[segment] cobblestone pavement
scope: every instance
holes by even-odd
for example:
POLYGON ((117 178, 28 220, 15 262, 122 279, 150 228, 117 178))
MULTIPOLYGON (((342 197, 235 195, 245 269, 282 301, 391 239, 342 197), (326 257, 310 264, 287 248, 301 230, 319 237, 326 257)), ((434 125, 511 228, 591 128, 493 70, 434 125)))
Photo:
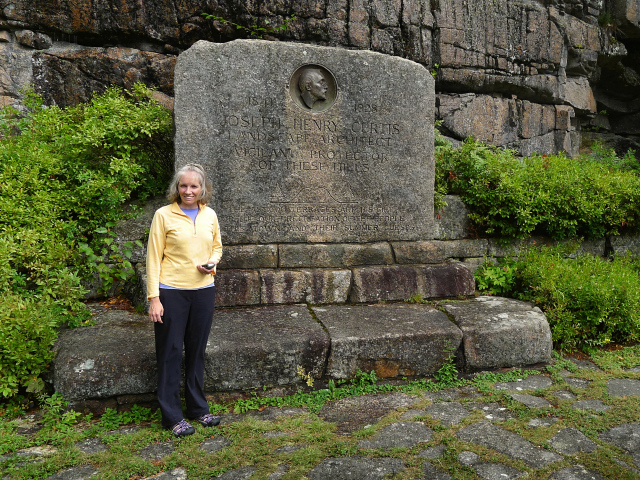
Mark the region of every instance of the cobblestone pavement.
MULTIPOLYGON (((221 427, 211 430, 198 429, 197 435, 176 441, 154 425, 128 426, 84 438, 71 444, 31 446, 0 457, 3 479, 24 478, 45 478, 51 480, 73 480, 117 478, 175 480, 209 478, 232 480, 249 479, 370 480, 387 478, 402 479, 469 479, 506 480, 524 477, 536 479, 585 480, 640 478, 640 375, 637 368, 607 375, 590 362, 577 362, 578 369, 560 371, 552 375, 541 373, 504 383, 495 382, 487 386, 468 386, 418 394, 392 393, 345 398, 327 403, 315 414, 300 408, 269 408, 244 414, 223 414, 221 427), (121 458, 123 468, 110 464, 121 458), (32 465, 48 465, 39 470, 32 465), (155 432, 150 443, 149 432, 155 432)), ((37 417, 18 420, 17 433, 28 437, 39 429, 37 417)))

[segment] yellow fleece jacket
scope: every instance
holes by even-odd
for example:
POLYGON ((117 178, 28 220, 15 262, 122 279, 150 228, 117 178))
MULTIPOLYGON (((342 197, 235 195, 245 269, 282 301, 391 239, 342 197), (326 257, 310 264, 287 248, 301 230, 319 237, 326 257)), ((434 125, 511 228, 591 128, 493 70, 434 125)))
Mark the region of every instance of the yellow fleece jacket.
POLYGON ((147 300, 159 296, 159 283, 178 288, 187 289, 202 288, 212 283, 211 277, 198 271, 196 266, 208 263, 218 263, 222 255, 221 237, 216 213, 209 207, 200 205, 195 224, 180 208, 176 202, 156 210, 150 229, 147 250, 147 300))

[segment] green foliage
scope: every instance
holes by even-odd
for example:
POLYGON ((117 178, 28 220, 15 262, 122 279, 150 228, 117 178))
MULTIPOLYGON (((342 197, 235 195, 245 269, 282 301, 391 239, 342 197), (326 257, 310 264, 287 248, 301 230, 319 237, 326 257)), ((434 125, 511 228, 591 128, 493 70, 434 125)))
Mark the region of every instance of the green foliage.
POLYGON ((506 261, 498 265, 495 265, 489 262, 485 262, 474 274, 477 284, 477 288, 484 293, 491 295, 507 296, 512 292, 515 286, 516 274, 516 267, 515 262, 506 261))
MULTIPOLYGON (((511 296, 533 302, 543 309, 549 321, 555 348, 570 350, 578 348, 591 351, 596 347, 613 343, 623 343, 640 340, 640 260, 629 257, 619 257, 609 260, 586 254, 568 259, 563 248, 545 248, 523 251, 517 260, 510 260, 506 265, 509 269, 508 280, 498 294, 511 296)), ((479 273, 479 286, 497 289, 487 279, 487 273, 479 273)), ((501 270, 501 265, 480 268, 479 272, 495 272, 501 270)))
POLYGON ((434 376, 439 383, 446 388, 458 386, 465 383, 458 378, 458 371, 455 364, 455 348, 448 344, 444 351, 447 356, 443 364, 434 376))
POLYGON ((113 87, 87 104, 63 109, 43 106, 40 98, 29 91, 24 102, 29 112, 22 116, 9 109, 0 110, 0 132, 3 136, 0 148, 0 241, 0 396, 8 397, 16 394, 21 386, 37 392, 43 385, 36 380, 50 360, 50 346, 56 337, 55 329, 63 323, 78 327, 88 316, 80 300, 84 294, 80 278, 100 274, 105 284, 131 274, 131 266, 128 260, 132 246, 116 247, 110 229, 121 216, 122 204, 133 198, 145 198, 163 189, 171 170, 172 119, 169 112, 150 98, 151 92, 142 85, 136 85, 132 92, 124 93, 113 87), (116 268, 105 270, 106 262, 113 262, 116 268))
POLYGON ((630 152, 622 159, 615 159, 615 153, 600 148, 591 156, 570 159, 562 155, 538 156, 517 158, 513 151, 486 146, 469 138, 459 149, 445 146, 436 149, 436 191, 459 194, 471 211, 470 217, 481 232, 496 236, 525 238, 533 234, 547 235, 555 239, 582 237, 597 238, 626 231, 636 232, 640 230, 640 178, 637 174, 637 163, 630 152))
POLYGON ((78 417, 80 417, 81 413, 66 408, 68 404, 59 393, 54 393, 51 397, 43 396, 40 397, 42 409, 42 418, 45 429, 64 433, 69 432, 77 422, 78 417))
POLYGON ((284 32, 290 28, 289 23, 296 19, 295 14, 283 19, 283 22, 279 25, 273 27, 268 19, 264 20, 264 26, 258 25, 256 21, 252 19, 253 23, 249 26, 245 26, 228 20, 223 17, 205 13, 201 13, 206 19, 210 19, 223 25, 227 25, 240 32, 251 37, 260 39, 269 34, 275 34, 279 32, 284 32))

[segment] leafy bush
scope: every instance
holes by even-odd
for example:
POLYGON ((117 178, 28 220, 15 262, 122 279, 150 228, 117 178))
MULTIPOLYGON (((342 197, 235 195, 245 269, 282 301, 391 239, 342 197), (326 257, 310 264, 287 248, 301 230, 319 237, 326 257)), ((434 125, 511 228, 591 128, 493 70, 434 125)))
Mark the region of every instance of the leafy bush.
POLYGON ((597 238, 626 231, 640 231, 640 178, 637 174, 638 164, 631 153, 622 159, 601 148, 595 150, 594 155, 570 159, 561 154, 557 155, 517 158, 513 151, 486 146, 469 138, 459 149, 443 146, 436 149, 436 190, 460 195, 471 212, 470 217, 484 233, 505 237, 525 237, 535 234, 547 235, 555 239, 580 237, 597 238))
POLYGON ((131 265, 126 263, 126 252, 113 252, 109 230, 122 215, 122 204, 133 198, 143 198, 162 190, 171 171, 173 125, 170 112, 150 99, 150 91, 141 85, 136 85, 131 93, 124 93, 113 87, 87 104, 63 109, 43 106, 40 98, 29 92, 25 103, 29 113, 21 116, 7 108, 0 112, 0 132, 4 138, 0 145, 0 247, 0 396, 8 397, 17 393, 19 387, 39 385, 32 382, 46 367, 51 358, 50 347, 56 336, 55 329, 64 322, 76 327, 86 318, 85 307, 80 301, 84 292, 80 280, 99 270, 105 256, 120 259, 120 267, 111 275, 123 275, 131 265))
MULTIPOLYGON (((516 260, 508 264, 513 273, 514 278, 504 282, 504 288, 500 294, 534 302, 544 310, 550 325, 555 347, 568 350, 578 348, 586 350, 612 343, 626 343, 640 340, 640 258, 618 257, 611 260, 585 254, 574 259, 568 258, 560 248, 544 248, 540 250, 531 249, 524 253, 516 260)), ((496 269, 501 269, 499 265, 495 267, 486 267, 478 271, 479 285, 486 285, 492 288, 492 279, 496 269)))

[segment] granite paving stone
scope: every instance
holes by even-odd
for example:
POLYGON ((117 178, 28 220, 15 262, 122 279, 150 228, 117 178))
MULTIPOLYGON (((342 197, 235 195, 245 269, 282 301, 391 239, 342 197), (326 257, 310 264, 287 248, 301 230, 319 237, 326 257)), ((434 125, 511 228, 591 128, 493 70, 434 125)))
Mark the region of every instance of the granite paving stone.
POLYGON ((523 394, 511 394, 510 397, 528 407, 533 408, 547 408, 552 406, 548 401, 542 398, 533 395, 523 394))
POLYGON ((399 447, 405 447, 410 448, 421 442, 428 442, 432 438, 433 432, 431 429, 421 422, 397 422, 384 427, 374 435, 371 439, 361 440, 358 444, 358 448, 378 448, 386 450, 399 447))
POLYGON ((626 371, 632 373, 640 373, 640 365, 627 369, 626 371))
POLYGON ((424 458, 431 459, 435 459, 439 458, 443 456, 446 450, 446 446, 442 445, 438 445, 433 447, 429 447, 425 449, 420 451, 418 454, 419 457, 424 458))
POLYGON ((423 409, 410 409, 403 413, 400 418, 402 420, 411 420, 417 417, 425 416, 427 412, 423 409))
POLYGON ((529 377, 510 382, 496 383, 495 388, 498 390, 516 391, 533 390, 537 390, 549 388, 553 383, 551 378, 543 375, 531 375, 529 377))
POLYGON ((579 369, 586 370, 599 371, 600 369, 596 364, 589 360, 582 360, 574 358, 571 358, 570 361, 572 361, 579 369))
POLYGON ((550 445, 559 452, 565 455, 575 455, 581 452, 591 453, 598 448, 597 444, 584 435, 580 430, 571 427, 560 431, 549 440, 550 445))
POLYGON ((206 440, 201 444, 200 449, 207 453, 214 453, 230 445, 232 443, 226 438, 221 436, 217 436, 206 440))
POLYGON ((535 418, 530 420, 527 425, 530 428, 547 427, 552 425, 558 421, 558 418, 554 417, 545 417, 541 418, 535 418))
POLYGON ((601 440, 614 445, 632 454, 640 454, 640 423, 634 423, 632 424, 623 424, 601 433, 598 438, 601 440))
POLYGON ((324 405, 318 414, 319 417, 328 422, 332 422, 337 424, 338 432, 343 434, 350 433, 367 425, 376 423, 384 416, 395 409, 403 407, 409 407, 421 401, 419 397, 398 393, 392 393, 379 395, 352 397, 330 402, 324 405))
POLYGON ((472 409, 481 410, 487 420, 500 422, 508 420, 514 418, 510 411, 505 407, 497 403, 468 403, 467 407, 472 409))
POLYGON ((537 447, 522 437, 497 426, 495 426, 489 422, 480 422, 464 428, 455 434, 460 440, 489 447, 514 459, 523 461, 530 466, 537 468, 541 468, 549 464, 562 459, 560 455, 554 453, 537 447))
POLYGON ((98 470, 91 466, 83 466, 79 467, 76 467, 64 470, 46 478, 45 480, 85 480, 95 478, 97 478, 98 470))
POLYGON ((400 459, 392 458, 373 458, 358 456, 353 456, 349 457, 344 457, 330 458, 325 460, 311 470, 308 475, 309 480, 377 480, 381 479, 387 475, 392 475, 398 473, 405 468, 405 464, 400 459))
POLYGON ((480 462, 480 456, 474 452, 468 451, 464 451, 458 454, 458 461, 463 465, 468 466, 472 466, 480 462))
POLYGON ((527 474, 520 471, 513 467, 506 465, 495 463, 481 463, 473 466, 475 471, 478 476, 485 480, 509 480, 518 478, 527 474))
POLYGON ((634 379, 610 379, 607 383, 607 390, 609 395, 613 397, 640 396, 640 380, 634 379))
POLYGON ((553 393, 553 396, 559 399, 560 400, 573 400, 577 397, 574 394, 566 390, 560 390, 553 393))
POLYGON ((214 478, 224 480, 245 480, 250 478, 256 470, 256 468, 251 466, 244 466, 233 470, 229 470, 221 475, 211 478, 214 478))
POLYGON ((453 478, 449 474, 437 468, 427 461, 424 461, 422 470, 423 476, 423 480, 450 480, 453 478))
POLYGON ((570 377, 566 378, 565 377, 565 381, 570 387, 577 388, 588 388, 591 383, 590 381, 584 379, 570 377))
POLYGON ((560 470, 552 474, 549 478, 555 480, 604 480, 603 476, 597 473, 591 471, 582 466, 576 466, 574 467, 568 467, 560 470))
POLYGON ((590 410, 598 412, 604 412, 610 409, 611 407, 606 405, 600 400, 591 399, 589 400, 580 400, 575 402, 572 406, 572 408, 582 410, 590 410))
POLYGON ((282 478, 287 472, 289 468, 289 466, 285 464, 280 464, 282 465, 278 465, 277 470, 267 476, 267 480, 278 480, 282 478))
POLYGON ((75 445, 80 451, 87 454, 91 454, 107 450, 108 447, 98 438, 90 438, 76 443, 75 445))
POLYGON ((147 477, 142 480, 187 480, 187 471, 182 468, 177 468, 167 472, 163 472, 157 475, 151 477, 147 477))
POLYGON ((460 404, 456 402, 446 402, 444 403, 435 403, 426 407, 425 412, 433 418, 440 421, 441 425, 448 426, 457 425, 465 418, 472 414, 460 404))
POLYGON ((170 455, 175 450, 176 446, 173 441, 152 444, 140 450, 139 455, 144 459, 153 461, 162 459, 166 456, 170 455))

